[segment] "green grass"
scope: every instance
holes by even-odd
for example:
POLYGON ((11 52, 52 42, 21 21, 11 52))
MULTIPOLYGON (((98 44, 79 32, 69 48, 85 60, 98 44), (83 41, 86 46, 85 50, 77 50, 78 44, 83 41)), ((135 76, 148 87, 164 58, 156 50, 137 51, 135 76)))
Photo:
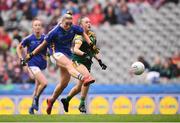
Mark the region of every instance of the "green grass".
POLYGON ((138 122, 179 122, 180 120, 180 115, 0 115, 0 122, 37 122, 135 122, 133 121, 138 122))

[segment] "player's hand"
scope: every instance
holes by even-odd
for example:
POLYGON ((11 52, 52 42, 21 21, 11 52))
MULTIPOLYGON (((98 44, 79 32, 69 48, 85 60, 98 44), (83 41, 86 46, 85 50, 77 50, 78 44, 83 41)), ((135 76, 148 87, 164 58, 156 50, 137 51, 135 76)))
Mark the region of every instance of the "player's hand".
POLYGON ((32 53, 28 53, 26 56, 25 61, 27 62, 31 59, 33 59, 31 58, 35 55, 32 53))
POLYGON ((96 47, 97 46, 92 43, 90 43, 90 47, 92 51, 94 51, 95 54, 98 54, 100 49, 96 47))
POLYGON ((100 67, 101 65, 102 70, 106 70, 107 66, 103 63, 102 64, 102 60, 100 59, 98 60, 100 67))
POLYGON ((88 53, 84 52, 82 56, 83 57, 89 56, 88 55, 88 53))
POLYGON ((22 66, 26 66, 26 62, 22 57, 20 60, 20 65, 22 66))

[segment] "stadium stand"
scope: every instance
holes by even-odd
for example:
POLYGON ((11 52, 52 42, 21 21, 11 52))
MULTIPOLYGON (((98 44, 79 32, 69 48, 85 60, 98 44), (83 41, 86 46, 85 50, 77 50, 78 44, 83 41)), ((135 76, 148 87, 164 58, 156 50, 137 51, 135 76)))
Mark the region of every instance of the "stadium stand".
MULTIPOLYGON (((113 25, 103 24, 100 26, 94 26, 93 29, 97 34, 98 42, 98 46, 100 47, 103 57, 103 61, 107 64, 108 68, 106 71, 102 71, 95 60, 94 65, 92 69, 92 74, 96 77, 97 83, 106 84, 112 83, 117 84, 129 83, 134 84, 138 83, 141 84, 145 83, 149 83, 146 79, 146 75, 140 76, 133 76, 129 73, 129 69, 132 63, 137 60, 138 56, 144 56, 148 62, 152 65, 153 64, 153 60, 156 56, 160 56, 162 58, 170 57, 176 51, 180 49, 180 42, 179 44, 180 36, 179 32, 180 30, 180 4, 168 3, 158 9, 158 10, 149 5, 142 3, 142 11, 138 12, 134 10, 136 3, 128 3, 129 9, 134 19, 135 24, 131 25, 125 26, 117 24, 113 25)), ((11 28, 15 28, 20 27, 21 30, 20 35, 24 37, 29 33, 26 33, 30 30, 29 26, 33 15, 26 17, 28 12, 26 4, 21 1, 22 3, 15 1, 14 5, 21 8, 14 7, 12 4, 10 8, 1 6, 1 16, 5 22, 4 26, 9 32, 9 34, 12 38, 13 34, 11 28), (13 18, 13 11, 18 14, 17 18, 13 18), (14 24, 10 26, 7 24, 14 24), (8 17, 12 17, 11 19, 8 17)), ((51 9, 45 8, 42 0, 38 0, 40 1, 36 5, 37 7, 33 9, 31 8, 34 4, 30 7, 34 16, 40 16, 41 20, 46 20, 44 25, 47 25, 48 30, 54 25, 53 18, 57 18, 57 16, 63 14, 68 8, 72 9, 76 13, 78 13, 77 4, 76 2, 68 2, 66 6, 64 2, 62 8, 56 0, 51 9), (60 8, 61 13, 56 13, 54 12, 60 8)), ((52 74, 47 71, 46 74, 49 79, 49 82, 54 82, 57 80, 58 76, 57 72, 53 72, 52 74)), ((176 82, 176 83, 180 81, 178 78, 173 79, 169 81, 176 82)), ((98 8, 102 8, 95 5, 98 3, 94 3, 89 7, 93 9, 93 5, 98 8)), ((47 5, 51 4, 55 0, 50 0, 47 5)), ((101 1, 103 8, 107 4, 101 1)), ((93 2, 89 0, 87 4, 93 2)), ((16 57, 14 61, 18 61, 16 57)), ((8 5, 11 2, 7 2, 8 5)), ((25 75, 25 79, 27 79, 25 75)))
POLYGON ((176 20, 180 19, 180 12, 179 3, 177 7, 174 3, 168 3, 157 11, 149 5, 143 13, 137 16, 133 14, 134 20, 135 18, 136 25, 130 26, 131 27, 126 27, 119 25, 108 27, 103 26, 99 28, 94 28, 99 38, 99 44, 101 48, 101 51, 104 57, 103 57, 105 61, 108 65, 108 72, 103 72, 99 69, 97 65, 94 66, 93 74, 97 79, 98 82, 105 83, 107 84, 112 82, 117 83, 145 83, 145 77, 132 77, 128 74, 129 67, 132 62, 136 61, 137 57, 140 55, 144 55, 149 63, 153 63, 154 56, 168 57, 172 55, 174 51, 179 50, 180 46, 179 40, 180 34, 178 33, 180 29, 180 22, 176 20))

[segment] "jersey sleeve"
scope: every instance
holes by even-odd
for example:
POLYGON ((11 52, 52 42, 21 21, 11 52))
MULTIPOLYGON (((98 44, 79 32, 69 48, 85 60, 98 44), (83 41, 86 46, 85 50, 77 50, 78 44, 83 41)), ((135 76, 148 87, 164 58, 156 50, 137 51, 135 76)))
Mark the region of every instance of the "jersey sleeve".
POLYGON ((88 35, 90 39, 93 43, 94 44, 96 45, 96 41, 97 42, 95 33, 92 31, 90 31, 88 35))
POLYGON ((28 46, 28 41, 29 43, 28 37, 25 38, 21 41, 21 45, 24 47, 28 46))
POLYGON ((83 40, 83 37, 80 35, 76 35, 74 38, 74 43, 77 44, 81 44, 83 40))
POLYGON ((73 28, 76 34, 81 35, 82 35, 84 31, 83 28, 79 27, 81 26, 73 25, 73 28))
POLYGON ((53 41, 56 35, 56 27, 52 29, 44 38, 45 41, 49 44, 53 41))

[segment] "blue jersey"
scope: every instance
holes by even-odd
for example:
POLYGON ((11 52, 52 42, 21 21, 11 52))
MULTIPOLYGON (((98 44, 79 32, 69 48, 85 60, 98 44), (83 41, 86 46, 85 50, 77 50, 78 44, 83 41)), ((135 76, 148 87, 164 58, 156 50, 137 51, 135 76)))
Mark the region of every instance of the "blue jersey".
POLYGON ((70 29, 66 31, 67 30, 64 30, 59 24, 57 25, 46 35, 45 39, 47 42, 49 46, 50 44, 50 54, 52 55, 53 53, 60 52, 67 56, 67 57, 71 57, 72 55, 71 48, 73 39, 76 34, 82 35, 83 34, 83 30, 80 26, 72 25, 70 29))
MULTIPOLYGON (((45 35, 40 35, 42 36, 38 39, 34 34, 32 34, 23 39, 21 43, 23 47, 27 47, 27 53, 30 53, 31 52, 43 42, 44 40, 45 35)), ((28 62, 28 66, 36 66, 40 68, 42 70, 46 68, 47 64, 46 58, 47 48, 44 48, 40 53, 32 57, 33 58, 29 61, 28 62)))

